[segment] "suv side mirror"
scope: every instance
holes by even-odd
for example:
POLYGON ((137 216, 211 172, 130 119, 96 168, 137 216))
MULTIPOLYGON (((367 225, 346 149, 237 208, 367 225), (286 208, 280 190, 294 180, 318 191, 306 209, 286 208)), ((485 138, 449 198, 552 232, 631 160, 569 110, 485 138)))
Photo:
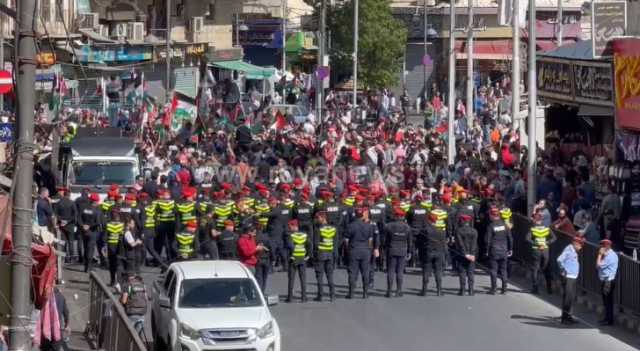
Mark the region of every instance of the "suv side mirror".
POLYGON ((279 301, 279 296, 277 295, 270 295, 268 296, 267 297, 267 305, 269 306, 273 306, 278 305, 279 301))
POLYGON ((166 296, 160 296, 158 302, 160 307, 169 309, 171 308, 171 304, 169 298, 166 296))

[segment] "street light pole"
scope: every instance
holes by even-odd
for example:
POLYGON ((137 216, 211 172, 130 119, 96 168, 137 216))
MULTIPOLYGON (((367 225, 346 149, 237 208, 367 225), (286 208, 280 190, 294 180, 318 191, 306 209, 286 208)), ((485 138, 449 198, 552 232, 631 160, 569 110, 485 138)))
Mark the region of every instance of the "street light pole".
POLYGON ((355 115, 357 104, 357 90, 358 68, 358 50, 359 28, 359 12, 358 14, 359 6, 359 0, 354 0, 354 41, 353 64, 353 98, 352 103, 355 115))
POLYGON ((239 37, 240 33, 239 22, 239 14, 237 13, 234 14, 235 26, 235 46, 238 47, 240 46, 240 42, 239 37))
POLYGON ((474 108, 473 104, 474 92, 473 61, 473 43, 474 45, 473 33, 474 29, 473 24, 474 20, 473 5, 473 0, 468 0, 468 9, 467 40, 467 82, 466 93, 466 110, 468 125, 471 126, 471 122, 473 118, 473 114, 474 108))
POLYGON ((17 136, 15 166, 16 173, 13 179, 14 188, 12 226, 13 250, 11 254, 11 305, 9 333, 9 350, 16 351, 31 350, 31 339, 29 329, 31 318, 31 279, 32 261, 31 246, 32 242, 33 190, 34 146, 33 136, 34 132, 34 116, 35 94, 34 90, 36 67, 36 19, 33 15, 36 11, 36 0, 22 0, 17 2, 17 17, 15 34, 17 45, 16 59, 14 65, 16 75, 18 114, 16 126, 17 136))
MULTIPOLYGON (((287 20, 287 0, 282 0, 282 8, 283 12, 282 17, 282 62, 281 64, 283 72, 284 73, 286 74, 286 42, 287 20)), ((283 94, 284 92, 284 87, 283 89, 283 94)), ((286 77, 285 80, 286 82, 286 77)))
POLYGON ((453 165, 455 162, 455 141, 454 130, 455 114, 454 116, 455 108, 455 62, 456 64, 455 54, 455 0, 451 0, 450 5, 449 41, 449 62, 448 81, 449 85, 448 100, 448 145, 447 152, 449 165, 453 165))
POLYGON ((171 0, 166 0, 166 101, 167 103, 171 101, 171 9, 171 0))
POLYGON ((562 0, 558 0, 558 5, 557 16, 558 30, 557 39, 558 45, 559 47, 563 45, 563 5, 562 0))
POLYGON ((520 7, 519 0, 513 0, 512 19, 512 38, 513 43, 512 52, 512 70, 511 74, 512 94, 512 100, 511 113, 512 121, 515 123, 518 117, 519 135, 521 143, 524 142, 526 133, 525 121, 523 116, 519 116, 520 112, 520 69, 520 24, 519 9, 520 7))
MULTIPOLYGON (((427 101, 428 97, 428 93, 427 66, 425 60, 428 54, 428 25, 427 4, 427 0, 423 0, 423 20, 424 24, 423 33, 423 79, 424 91, 423 98, 427 101)), ((406 56, 403 61, 406 62, 406 56)), ((403 71, 403 77, 404 75, 404 69, 403 71)), ((425 102, 426 107, 426 101, 425 102)))
POLYGON ((326 37, 326 0, 321 0, 320 19, 319 23, 320 27, 318 33, 319 33, 318 48, 318 60, 316 72, 316 80, 317 84, 316 89, 316 107, 317 121, 322 122, 323 91, 324 87, 324 77, 320 80, 319 70, 324 64, 325 49, 326 37))
POLYGON ((527 185, 527 203, 528 213, 531 214, 535 202, 536 190, 536 169, 537 165, 536 134, 537 91, 536 70, 536 5, 535 1, 529 1, 529 32, 528 55, 528 103, 529 107, 528 124, 528 150, 527 185))

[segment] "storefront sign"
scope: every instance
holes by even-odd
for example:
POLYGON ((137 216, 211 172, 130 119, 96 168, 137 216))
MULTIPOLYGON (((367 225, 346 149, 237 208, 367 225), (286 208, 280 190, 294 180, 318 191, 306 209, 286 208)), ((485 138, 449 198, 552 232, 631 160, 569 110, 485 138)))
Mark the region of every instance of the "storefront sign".
POLYGON ((622 1, 602 2, 591 1, 592 11, 592 29, 593 57, 611 56, 611 50, 607 48, 608 43, 612 38, 625 35, 626 29, 626 2, 622 1))
POLYGON ((185 48, 185 51, 187 55, 194 55, 198 56, 203 55, 206 51, 206 45, 204 44, 193 44, 195 45, 190 45, 185 48))
POLYGON ((210 48, 206 54, 207 58, 209 62, 227 61, 234 60, 242 60, 243 55, 242 48, 224 49, 219 49, 210 48))
POLYGON ((612 72, 610 63, 599 63, 573 62, 573 74, 575 85, 575 101, 585 103, 589 103, 597 105, 604 105, 613 106, 612 72))
POLYGON ((153 50, 151 46, 144 46, 130 47, 124 46, 116 48, 98 48, 87 46, 83 46, 78 53, 78 60, 83 63, 100 63, 123 62, 130 62, 151 60, 153 56, 153 50))
POLYGON ((538 78, 538 88, 542 96, 560 97, 573 96, 572 75, 570 63, 557 60, 538 60, 537 64, 538 78))
POLYGON ((614 40, 612 44, 614 55, 614 61, 615 105, 617 122, 620 128, 640 131, 640 120, 638 117, 640 114, 640 39, 629 38, 614 40))

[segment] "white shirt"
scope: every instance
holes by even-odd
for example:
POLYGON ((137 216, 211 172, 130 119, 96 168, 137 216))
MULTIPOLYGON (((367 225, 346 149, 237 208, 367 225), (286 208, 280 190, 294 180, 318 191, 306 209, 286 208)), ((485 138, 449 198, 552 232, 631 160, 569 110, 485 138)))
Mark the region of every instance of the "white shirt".
POLYGON ((128 244, 133 247, 136 240, 135 240, 131 231, 127 230, 124 235, 124 238, 127 243, 128 244))

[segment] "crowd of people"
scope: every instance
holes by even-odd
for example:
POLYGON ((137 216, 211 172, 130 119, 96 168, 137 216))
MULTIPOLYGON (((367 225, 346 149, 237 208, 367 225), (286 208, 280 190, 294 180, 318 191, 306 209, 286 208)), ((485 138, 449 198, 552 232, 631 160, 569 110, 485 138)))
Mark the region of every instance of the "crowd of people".
MULTIPOLYGON (((333 270, 344 266, 349 274, 349 298, 353 298, 359 273, 365 299, 371 289, 375 270, 387 271, 386 297, 403 296, 403 276, 406 265, 418 266, 423 272, 421 295, 427 295, 430 276, 435 276, 435 295, 443 295, 442 274, 449 265, 460 277, 459 295, 473 295, 475 262, 485 259, 490 268, 491 293, 507 294, 507 265, 514 247, 512 212, 526 214, 526 174, 519 165, 526 165, 526 148, 519 144, 518 133, 507 113, 508 84, 497 83, 479 90, 474 117, 468 118, 464 104, 457 100, 455 126, 456 159, 449 163, 446 156, 447 107, 435 85, 429 101, 424 104, 424 121, 414 125, 406 122, 410 104, 406 91, 397 99, 386 90, 368 92, 360 98, 356 114, 348 96, 328 91, 321 120, 311 112, 303 122, 263 101, 247 113, 228 113, 238 109, 213 90, 205 113, 172 131, 165 115, 150 120, 135 112, 121 115, 116 126, 134 132, 142 152, 143 171, 129 187, 111 185, 104 199, 90 187, 72 201, 69 190, 46 182, 45 170, 39 169, 38 225, 61 232, 67 242, 67 263, 82 263, 87 272, 99 265, 110 270, 110 284, 116 286, 121 276, 138 275, 142 265, 166 267, 173 261, 194 259, 238 259, 253 271, 261 289, 266 290, 269 275, 277 268, 288 272, 288 300, 292 301, 296 274, 301 282, 302 301, 306 301, 306 266, 314 267, 319 288, 316 300, 323 300, 326 277, 330 300, 336 299, 333 270)), ((532 292, 538 293, 538 273, 548 274, 548 247, 553 241, 553 228, 596 243, 603 239, 617 241, 615 201, 600 200, 593 183, 594 170, 583 155, 573 155, 565 160, 556 153, 540 152, 537 197, 532 229, 527 239, 533 248, 532 292)), ((70 134, 72 125, 82 128, 101 126, 99 115, 89 111, 62 111, 57 127, 63 137, 70 134)), ((292 83, 286 93, 287 102, 303 104, 306 111, 312 111, 314 92, 292 83)), ((48 134, 44 131, 37 134, 47 146, 48 134)), ((562 321, 572 320, 568 309, 562 321)), ((566 268, 564 278, 570 278, 570 268, 566 268)))

